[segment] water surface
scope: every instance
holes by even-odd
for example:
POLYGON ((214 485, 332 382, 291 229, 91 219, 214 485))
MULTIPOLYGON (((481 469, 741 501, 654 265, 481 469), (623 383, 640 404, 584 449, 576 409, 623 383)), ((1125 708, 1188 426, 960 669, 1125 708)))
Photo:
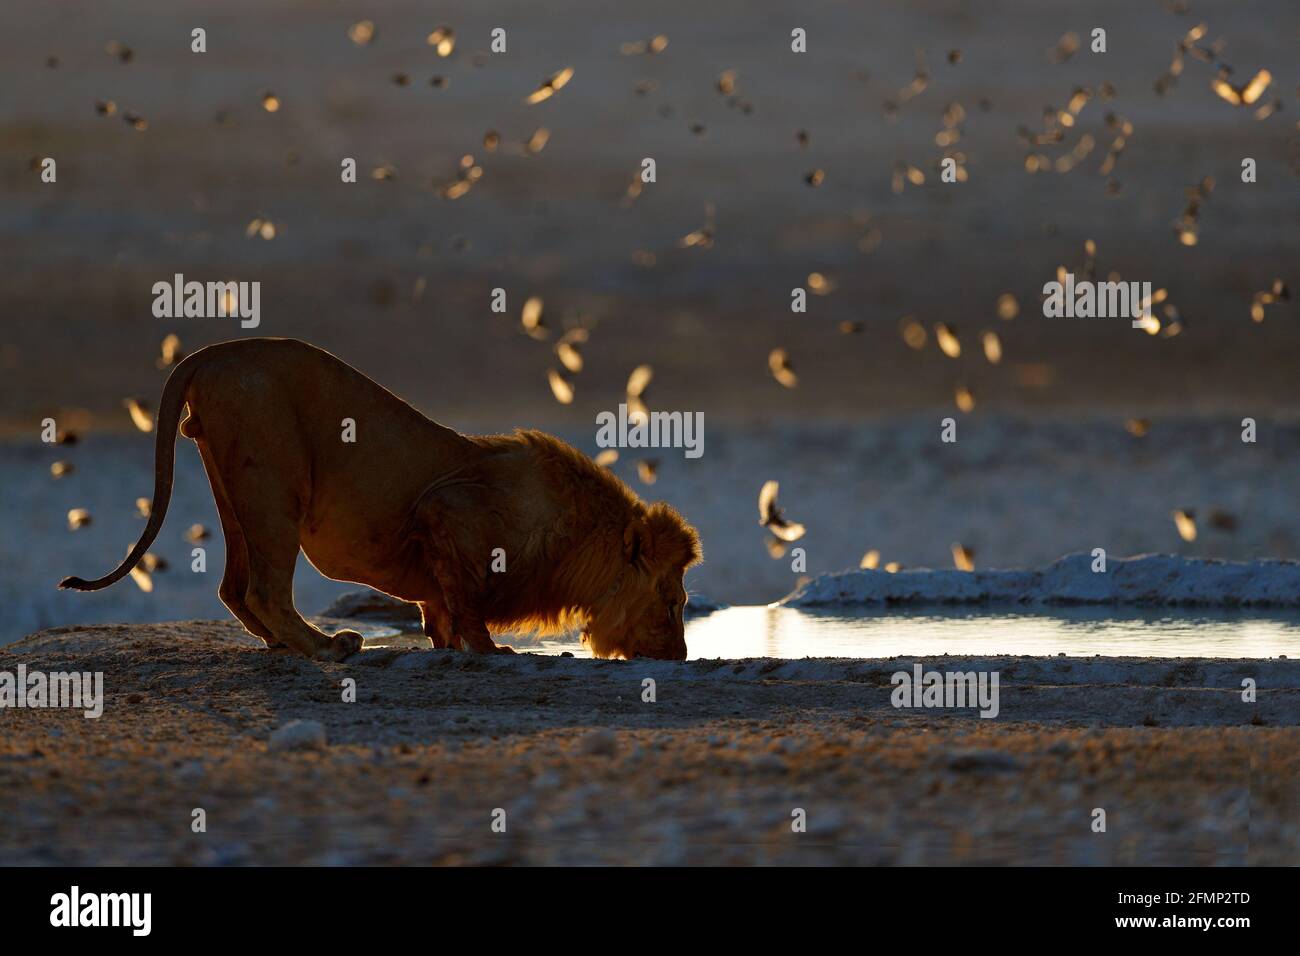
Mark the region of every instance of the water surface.
MULTIPOLYGON (((844 657, 877 658, 901 656, 992 655, 1268 658, 1283 656, 1300 659, 1300 614, 1282 612, 1134 610, 1112 608, 1069 608, 1042 612, 933 609, 845 614, 756 606, 729 607, 688 623, 686 633, 689 659, 844 657)), ((521 651, 591 657, 590 653, 574 635, 535 641, 502 637, 521 651)), ((367 647, 395 643, 394 630, 368 636, 367 647)))

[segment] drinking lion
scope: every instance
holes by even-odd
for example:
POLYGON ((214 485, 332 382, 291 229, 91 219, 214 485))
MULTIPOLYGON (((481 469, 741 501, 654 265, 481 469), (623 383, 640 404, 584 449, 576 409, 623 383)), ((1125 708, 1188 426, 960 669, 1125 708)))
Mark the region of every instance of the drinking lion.
POLYGON ((293 604, 292 581, 299 548, 319 571, 330 578, 360 583, 420 606, 424 632, 436 647, 466 648, 477 653, 511 652, 493 642, 488 629, 553 633, 577 627, 596 656, 685 659, 683 573, 702 558, 697 532, 667 503, 644 504, 626 484, 559 439, 533 429, 495 436, 466 436, 437 424, 361 373, 324 351, 297 340, 254 338, 204 347, 177 365, 166 383, 158 410, 154 494, 147 527, 121 566, 95 581, 66 577, 59 587, 94 591, 119 581, 141 560, 163 524, 172 488, 176 430, 196 442, 213 491, 226 543, 226 563, 219 597, 246 629, 273 647, 284 646, 316 659, 341 660, 361 649, 361 635, 348 629, 329 636, 303 619, 293 604))

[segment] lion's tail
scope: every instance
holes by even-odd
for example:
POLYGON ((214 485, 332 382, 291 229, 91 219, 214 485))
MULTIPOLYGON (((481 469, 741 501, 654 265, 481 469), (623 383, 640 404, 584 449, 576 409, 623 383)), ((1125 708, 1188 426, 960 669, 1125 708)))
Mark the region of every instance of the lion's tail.
POLYGON ((144 556, 161 529, 170 500, 174 478, 175 444, 181 413, 187 401, 187 392, 196 369, 200 353, 195 353, 178 364, 167 380, 160 401, 156 425, 155 482, 150 515, 146 528, 129 554, 117 568, 105 576, 89 581, 73 576, 66 577, 59 583, 58 588, 85 591, 98 590, 110 586, 128 574, 144 556))

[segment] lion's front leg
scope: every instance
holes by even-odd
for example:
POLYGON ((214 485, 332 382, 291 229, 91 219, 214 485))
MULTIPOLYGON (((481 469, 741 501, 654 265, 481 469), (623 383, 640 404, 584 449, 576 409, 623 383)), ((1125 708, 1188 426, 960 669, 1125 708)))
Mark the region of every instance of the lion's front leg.
POLYGON ((421 602, 423 629, 435 648, 448 647, 456 650, 465 649, 475 653, 514 653, 512 647, 495 645, 486 625, 480 602, 475 596, 481 589, 482 583, 466 579, 454 563, 435 559, 433 565, 442 590, 442 599, 421 602))
POLYGON ((466 650, 480 654, 511 654, 515 653, 513 648, 507 645, 497 645, 492 639, 488 629, 481 615, 475 612, 463 612, 453 615, 453 631, 466 650))
POLYGON ((459 640, 455 639, 451 616, 444 600, 441 596, 435 600, 420 602, 419 606, 422 614, 423 633, 430 639, 433 648, 438 649, 452 648, 459 649, 459 640))
POLYGON ((429 636, 435 647, 443 646, 458 650, 463 648, 478 654, 514 653, 513 648, 496 645, 491 638, 482 609, 486 583, 479 563, 462 561, 455 540, 434 509, 436 499, 426 503, 423 515, 425 522, 425 557, 442 593, 442 600, 421 603, 425 634, 429 636))

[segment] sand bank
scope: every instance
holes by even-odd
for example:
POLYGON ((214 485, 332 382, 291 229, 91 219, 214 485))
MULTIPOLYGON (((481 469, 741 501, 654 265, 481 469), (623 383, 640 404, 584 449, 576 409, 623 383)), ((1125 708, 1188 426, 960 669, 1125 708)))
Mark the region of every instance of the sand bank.
POLYGON ((1092 554, 1071 554, 1040 570, 1003 570, 971 571, 918 569, 893 572, 859 570, 819 575, 779 602, 792 607, 849 607, 888 604, 983 604, 1161 606, 1290 608, 1300 607, 1300 562, 1276 560, 1232 562, 1167 555, 1145 555, 1129 558, 1100 558, 1092 554))
POLYGON ((974 710, 899 710, 890 705, 890 673, 911 667, 913 660, 609 662, 534 656, 482 658, 449 651, 373 650, 343 664, 319 664, 265 651, 232 623, 198 622, 56 628, 0 649, 0 669, 103 671, 106 709, 97 721, 70 710, 0 710, 0 816, 25 823, 0 835, 0 864, 541 863, 1296 863, 1300 858, 1296 777, 1300 765, 1300 662, 1075 658, 929 658, 926 668, 1000 671, 1000 716, 981 720, 974 710), (273 738, 295 719, 318 722, 325 742, 312 733, 273 748, 273 738), (1242 678, 1259 683, 1258 703, 1241 702, 1242 678), (206 811, 207 832, 191 832, 195 808, 206 811), (1107 812, 1107 832, 1091 830, 1096 807, 1107 812), (796 809, 806 811, 806 833, 791 831, 796 809), (356 703, 342 702, 347 678, 356 680, 356 703), (505 810, 506 833, 491 830, 495 810, 505 810), (655 702, 642 700, 647 677, 655 682, 655 702))

